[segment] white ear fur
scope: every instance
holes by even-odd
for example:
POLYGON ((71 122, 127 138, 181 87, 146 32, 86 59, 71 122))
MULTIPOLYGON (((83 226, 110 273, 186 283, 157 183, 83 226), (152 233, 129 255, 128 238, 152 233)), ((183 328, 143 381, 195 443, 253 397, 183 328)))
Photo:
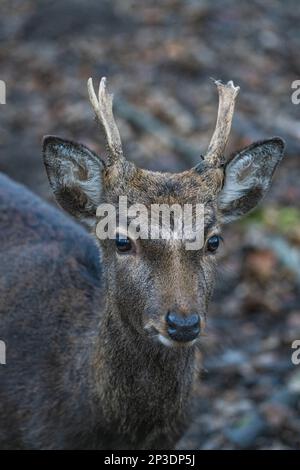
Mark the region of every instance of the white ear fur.
POLYGON ((244 154, 235 164, 234 171, 231 171, 232 162, 228 163, 228 168, 226 172, 226 177, 222 192, 222 197, 220 200, 220 209, 233 201, 242 197, 253 185, 257 184, 257 178, 252 175, 246 179, 242 177, 243 173, 250 172, 253 164, 253 157, 249 154, 244 154))

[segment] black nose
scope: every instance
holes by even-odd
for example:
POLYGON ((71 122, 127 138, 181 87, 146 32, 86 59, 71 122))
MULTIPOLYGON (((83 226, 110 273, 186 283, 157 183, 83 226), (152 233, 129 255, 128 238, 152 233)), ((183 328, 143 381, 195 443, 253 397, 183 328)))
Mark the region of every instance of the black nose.
POLYGON ((200 331, 200 319, 199 314, 195 313, 185 316, 179 314, 174 312, 168 312, 166 317, 166 321, 168 326, 168 333, 171 338, 175 341, 186 342, 194 340, 199 335, 200 331))

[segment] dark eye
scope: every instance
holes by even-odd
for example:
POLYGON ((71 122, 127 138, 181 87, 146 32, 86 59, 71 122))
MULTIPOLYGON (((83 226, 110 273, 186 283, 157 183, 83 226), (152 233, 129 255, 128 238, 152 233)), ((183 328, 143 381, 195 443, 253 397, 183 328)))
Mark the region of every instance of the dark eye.
POLYGON ((208 251, 213 252, 214 252, 218 249, 220 242, 220 236, 216 235, 215 235, 211 237, 210 237, 207 242, 207 247, 208 251))
POLYGON ((124 235, 120 234, 117 234, 116 237, 115 242, 118 252, 123 253, 129 252, 132 251, 132 243, 130 239, 124 235))

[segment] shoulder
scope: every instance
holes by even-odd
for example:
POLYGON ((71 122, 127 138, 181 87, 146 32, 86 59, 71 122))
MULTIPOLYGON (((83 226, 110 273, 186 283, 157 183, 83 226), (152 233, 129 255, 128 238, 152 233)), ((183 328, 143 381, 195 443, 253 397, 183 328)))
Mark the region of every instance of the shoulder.
POLYGON ((78 266, 84 275, 85 274, 96 280, 100 279, 100 272, 99 251, 92 237, 84 228, 74 221, 61 210, 50 205, 21 184, 15 182, 6 176, 0 173, 0 257, 11 258, 10 262, 14 264, 21 260, 37 264, 50 262, 52 266, 78 271, 78 266))

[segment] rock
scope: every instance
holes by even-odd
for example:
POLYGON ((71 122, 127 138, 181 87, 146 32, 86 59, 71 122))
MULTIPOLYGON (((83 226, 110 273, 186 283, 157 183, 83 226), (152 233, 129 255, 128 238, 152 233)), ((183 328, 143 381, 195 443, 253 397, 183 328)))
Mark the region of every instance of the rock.
POLYGON ((254 445, 256 438, 265 432, 267 426, 266 421, 256 412, 254 411, 245 415, 231 427, 225 429, 224 433, 227 438, 234 444, 241 448, 250 448, 254 445))

